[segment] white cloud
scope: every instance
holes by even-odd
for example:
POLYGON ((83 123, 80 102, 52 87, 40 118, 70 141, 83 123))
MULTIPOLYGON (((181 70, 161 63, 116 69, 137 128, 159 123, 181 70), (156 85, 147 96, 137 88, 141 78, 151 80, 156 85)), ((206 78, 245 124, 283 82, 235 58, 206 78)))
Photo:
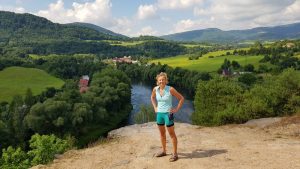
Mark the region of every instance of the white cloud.
POLYGON ((195 5, 197 5, 202 4, 203 0, 158 0, 157 5, 158 3, 159 8, 164 9, 183 9, 191 7, 195 5))
POLYGON ((193 12, 195 16, 208 15, 206 13, 207 11, 203 8, 198 7, 196 6, 193 11, 193 12))
POLYGON ((140 30, 142 31, 139 31, 136 35, 136 36, 143 35, 157 35, 155 34, 159 33, 150 26, 145 26, 147 27, 144 27, 140 30))
POLYGON ((292 5, 291 5, 287 7, 283 13, 283 16, 286 16, 287 20, 291 21, 295 21, 299 22, 300 20, 300 0, 295 1, 292 5))
POLYGON ((185 19, 187 20, 181 20, 177 22, 174 26, 174 30, 173 30, 169 33, 175 33, 187 31, 195 29, 200 29, 200 22, 194 21, 190 19, 185 19))
POLYGON ((0 10, 7 11, 9 11, 17 13, 25 13, 26 11, 23 7, 19 7, 5 6, 1 6, 0 4, 0 10))
POLYGON ((133 22, 127 18, 125 17, 123 18, 115 19, 114 22, 113 26, 110 27, 111 30, 118 33, 126 35, 131 35, 132 29, 133 26, 134 28, 134 22, 133 22))
POLYGON ((138 19, 142 20, 156 17, 157 7, 154 5, 140 5, 138 9, 137 16, 138 19))
MULTIPOLYGON (((202 5, 194 7, 193 13, 196 18, 193 22, 199 22, 200 19, 203 24, 201 28, 206 28, 213 27, 220 28, 225 30, 240 29, 246 29, 261 26, 269 26, 294 22, 300 20, 300 0, 284 0, 286 1, 278 0, 226 0, 209 0, 206 2, 206 6, 202 5)), ((174 26, 173 30, 176 30, 176 26, 174 26)))
POLYGON ((77 22, 75 21, 82 22, 86 22, 108 26, 112 24, 111 8, 112 6, 110 0, 96 0, 93 2, 78 3, 74 2, 71 9, 65 9, 63 0, 59 0, 55 3, 51 3, 48 8, 49 9, 37 11, 37 15, 48 18, 52 21, 62 23, 77 22))

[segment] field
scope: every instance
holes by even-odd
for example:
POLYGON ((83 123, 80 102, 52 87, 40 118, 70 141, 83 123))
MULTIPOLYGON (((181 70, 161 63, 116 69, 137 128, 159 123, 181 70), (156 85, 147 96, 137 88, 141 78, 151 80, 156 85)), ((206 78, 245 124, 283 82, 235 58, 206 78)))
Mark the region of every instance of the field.
POLYGON ((74 57, 75 58, 92 58, 92 59, 96 58, 96 55, 94 54, 81 54, 65 55, 53 54, 45 55, 29 54, 29 57, 32 59, 40 59, 49 60, 61 57, 70 56, 74 57))
POLYGON ((167 64, 172 67, 180 67, 191 70, 200 71, 213 72, 218 70, 224 61, 225 57, 231 61, 235 60, 236 61, 241 65, 252 64, 257 68, 259 64, 259 60, 263 58, 263 56, 238 56, 232 55, 222 56, 220 55, 225 55, 227 51, 231 52, 232 54, 233 50, 223 50, 221 51, 211 52, 204 55, 197 60, 190 60, 187 58, 191 55, 188 54, 184 55, 180 55, 173 57, 152 60, 151 63, 156 63, 160 62, 162 64, 167 64), (212 57, 214 58, 209 58, 212 57))
POLYGON ((103 40, 106 42, 110 43, 110 45, 114 45, 118 46, 116 45, 121 46, 132 46, 146 42, 144 41, 122 41, 108 40, 103 40))
POLYGON ((1 93, 0 96, 0 102, 5 101, 9 102, 12 100, 13 96, 17 94, 24 95, 26 92, 27 88, 31 88, 32 91, 34 95, 40 94, 43 91, 48 87, 50 87, 61 88, 64 83, 63 81, 48 74, 42 70, 38 69, 31 68, 15 67, 10 67, 0 71, 0 81, 1 79, 0 88, 1 93))

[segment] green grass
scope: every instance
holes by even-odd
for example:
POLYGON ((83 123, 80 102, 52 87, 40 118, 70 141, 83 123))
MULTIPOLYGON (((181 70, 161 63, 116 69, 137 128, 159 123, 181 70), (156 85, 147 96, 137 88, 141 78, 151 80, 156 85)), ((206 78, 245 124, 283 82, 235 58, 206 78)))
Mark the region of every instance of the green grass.
MULTIPOLYGON (((188 59, 189 55, 188 54, 184 55, 179 55, 174 57, 152 60, 151 63, 156 63, 160 62, 162 64, 166 64, 172 67, 181 67, 190 70, 201 71, 212 72, 216 71, 220 68, 223 63, 225 58, 229 59, 231 61, 235 60, 236 61, 242 65, 251 64, 252 64, 257 68, 259 65, 259 60, 263 58, 263 56, 262 55, 256 56, 234 56, 236 55, 220 56, 220 55, 224 54, 228 51, 232 53, 234 51, 232 50, 224 50, 220 51, 212 52, 206 54, 198 59, 199 60, 190 60, 188 59), (209 56, 213 56, 215 58, 209 58, 209 56)), ((243 49, 247 51, 247 48, 243 49)))
POLYGON ((207 48, 212 47, 212 46, 200 44, 180 44, 183 46, 189 48, 200 47, 207 48))
POLYGON ((75 58, 96 58, 96 55, 94 54, 81 54, 65 55, 53 54, 45 55, 29 54, 29 57, 32 59, 36 59, 34 60, 38 59, 43 58, 41 59, 50 60, 56 58, 68 56, 71 56, 75 58))
POLYGON ((65 82, 60 79, 56 78, 48 74, 44 71, 39 69, 32 68, 14 67, 10 67, 0 71, 0 82, 1 80, 0 87, 0 102, 5 101, 10 102, 12 99, 14 95, 19 94, 23 96, 25 95, 27 89, 30 87, 34 95, 38 95, 48 87, 50 87, 61 88, 64 83, 65 82))
POLYGON ((146 42, 144 41, 123 41, 109 40, 102 40, 109 43, 111 44, 109 45, 118 46, 132 46, 146 42))

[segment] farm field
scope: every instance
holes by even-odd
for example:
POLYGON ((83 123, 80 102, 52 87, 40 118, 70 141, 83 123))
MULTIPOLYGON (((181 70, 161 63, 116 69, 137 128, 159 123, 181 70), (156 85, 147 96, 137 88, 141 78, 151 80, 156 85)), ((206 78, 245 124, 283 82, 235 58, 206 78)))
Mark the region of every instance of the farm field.
POLYGON ((200 71, 213 72, 218 70, 223 63, 225 58, 229 59, 231 61, 235 60, 236 61, 243 66, 244 65, 248 64, 252 64, 257 68, 259 65, 259 60, 263 58, 263 56, 262 55, 256 56, 242 56, 230 55, 224 55, 227 53, 226 52, 230 51, 232 54, 233 50, 222 50, 222 51, 211 52, 204 55, 197 60, 190 60, 188 59, 190 55, 188 54, 184 55, 180 55, 173 57, 158 59, 156 59, 149 62, 157 64, 159 62, 162 64, 167 64, 172 67, 179 67, 191 70, 200 71), (220 56, 221 54, 226 56, 220 56), (212 57, 214 58, 209 58, 212 57))
POLYGON ((12 100, 13 96, 18 94, 23 95, 25 95, 27 89, 30 87, 34 95, 36 95, 40 93, 46 89, 48 87, 50 87, 61 88, 64 83, 62 80, 52 76, 42 70, 33 68, 14 67, 10 67, 0 71, 0 92, 1 90, 0 98, 0 102, 5 101, 9 102, 12 100))

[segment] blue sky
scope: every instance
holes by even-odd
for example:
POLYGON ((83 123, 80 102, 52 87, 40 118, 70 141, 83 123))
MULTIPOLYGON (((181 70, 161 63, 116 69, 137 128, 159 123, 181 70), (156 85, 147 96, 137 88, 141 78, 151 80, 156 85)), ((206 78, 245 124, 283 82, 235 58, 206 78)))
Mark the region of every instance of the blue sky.
POLYGON ((192 30, 210 28, 217 28, 225 30, 247 29, 262 26, 272 26, 300 22, 300 0, 0 0, 0 10, 11 11, 19 13, 29 13, 44 17, 54 22, 60 23, 81 22, 85 22, 94 24, 128 36, 151 35, 162 35, 192 30))

